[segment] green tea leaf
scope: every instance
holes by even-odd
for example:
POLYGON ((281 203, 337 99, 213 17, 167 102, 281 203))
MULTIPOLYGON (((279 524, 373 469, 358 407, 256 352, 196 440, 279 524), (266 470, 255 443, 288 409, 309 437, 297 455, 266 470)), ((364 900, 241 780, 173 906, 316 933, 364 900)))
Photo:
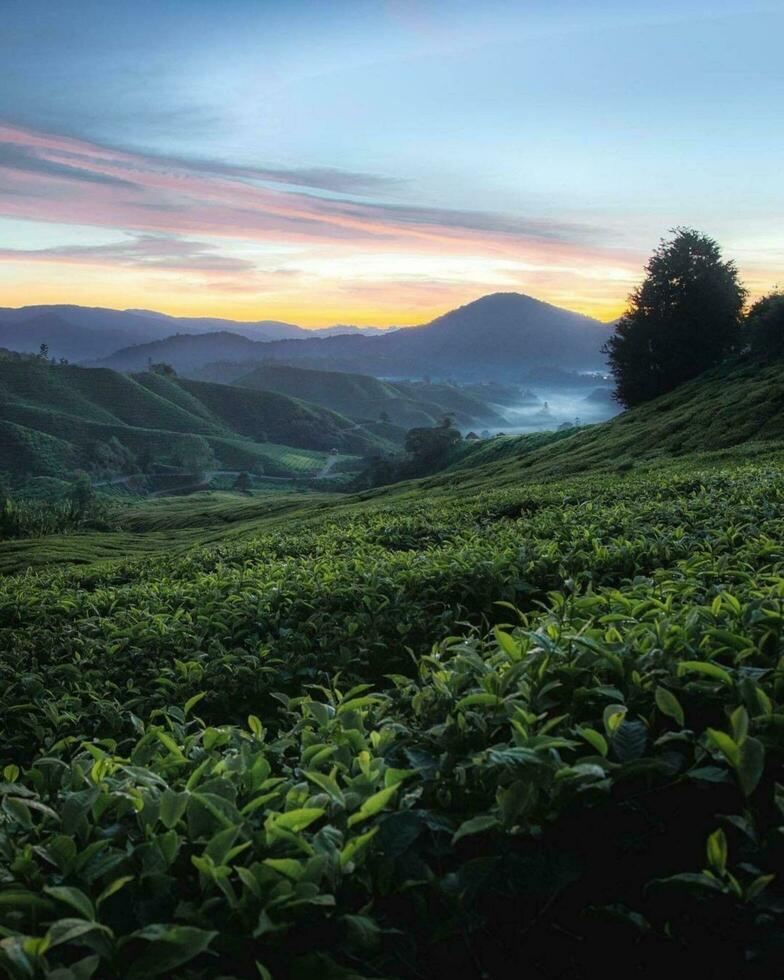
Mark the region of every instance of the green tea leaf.
POLYGON ((685 723, 684 713, 680 703, 674 694, 664 687, 658 686, 655 691, 655 697, 656 705, 663 714, 674 719, 682 728, 685 723))

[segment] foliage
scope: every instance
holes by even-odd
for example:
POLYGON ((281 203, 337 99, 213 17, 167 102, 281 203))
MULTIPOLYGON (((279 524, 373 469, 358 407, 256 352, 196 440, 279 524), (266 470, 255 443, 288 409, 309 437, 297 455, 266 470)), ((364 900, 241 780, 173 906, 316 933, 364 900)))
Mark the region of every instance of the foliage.
POLYGON ((778 358, 784 355, 784 293, 774 292, 756 301, 749 310, 745 320, 744 333, 751 353, 757 356, 768 358, 778 358))
POLYGON ((199 478, 209 469, 217 465, 214 453, 206 440, 200 436, 193 436, 184 442, 178 452, 177 463, 188 472, 199 478))
POLYGON ((449 463, 461 441, 460 432, 453 425, 451 416, 443 416, 435 427, 420 427, 411 429, 406 433, 405 444, 406 456, 373 456, 365 473, 360 475, 357 480, 357 486, 376 486, 419 477, 443 468, 449 463))
POLYGON ((70 494, 70 504, 74 517, 78 520, 83 520, 84 518, 95 505, 96 497, 96 492, 92 485, 89 475, 81 471, 76 473, 70 494))
POLYGON ((780 462, 702 466, 686 460, 668 470, 574 479, 422 494, 416 485, 276 524, 248 539, 179 554, 0 579, 0 717, 4 724, 0 825, 0 947, 9 976, 244 978, 518 976, 522 962, 533 976, 593 977, 607 970, 608 952, 625 972, 653 975, 675 967, 713 976, 774 976, 781 955, 784 798, 775 784, 783 762, 784 484, 780 462))
POLYGON ((667 392, 714 366, 738 346, 740 318, 746 295, 733 261, 723 261, 717 242, 691 229, 679 228, 670 241, 662 242, 647 264, 645 281, 630 295, 628 308, 604 349, 616 382, 616 397, 624 406, 634 406, 667 392))
POLYGON ((161 362, 157 363, 150 363, 148 368, 149 372, 161 375, 168 378, 176 377, 177 373, 172 365, 166 362, 161 362))
POLYGON ((63 484, 53 480, 60 489, 58 493, 44 490, 37 496, 28 496, 24 494, 11 494, 7 486, 0 487, 0 540, 38 538, 45 535, 69 533, 91 528, 107 531, 117 526, 118 515, 104 498, 99 498, 94 489, 87 474, 81 472, 71 484, 63 484))
POLYGON ((251 478, 247 471, 243 471, 238 474, 234 483, 234 489, 244 493, 250 492, 253 486, 251 478))

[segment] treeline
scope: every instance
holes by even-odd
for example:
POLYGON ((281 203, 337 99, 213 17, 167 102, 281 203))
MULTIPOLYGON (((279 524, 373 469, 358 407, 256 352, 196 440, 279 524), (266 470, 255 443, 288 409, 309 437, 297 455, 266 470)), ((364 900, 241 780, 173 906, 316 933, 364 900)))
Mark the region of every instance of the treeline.
POLYGON ((736 354, 771 360, 784 355, 784 293, 775 291, 746 308, 748 293, 733 262, 724 260, 717 242, 691 228, 677 228, 671 240, 662 242, 647 264, 645 280, 629 297, 627 310, 616 325, 615 333, 603 348, 616 381, 615 398, 623 405, 630 408, 667 392, 736 354))
POLYGON ((405 453, 397 455, 378 455, 370 458, 368 466, 354 483, 351 489, 362 489, 390 484, 431 474, 443 468, 448 462, 455 449, 462 441, 462 437, 451 416, 447 415, 442 420, 440 424, 434 427, 419 427, 410 429, 406 434, 405 453))
POLYGON ((0 540, 27 538, 86 529, 111 530, 116 524, 112 505, 98 497, 87 473, 79 473, 65 494, 56 499, 35 499, 13 497, 6 484, 0 484, 0 540))

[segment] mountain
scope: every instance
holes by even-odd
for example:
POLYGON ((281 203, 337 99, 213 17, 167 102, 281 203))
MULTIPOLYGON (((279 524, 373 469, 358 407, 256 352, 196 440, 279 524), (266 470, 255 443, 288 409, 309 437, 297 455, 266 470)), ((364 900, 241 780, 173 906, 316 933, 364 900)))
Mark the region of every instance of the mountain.
POLYGON ((235 382, 239 386, 276 392, 303 399, 356 419, 378 419, 383 412, 392 423, 406 428, 436 425, 447 413, 452 414, 458 427, 483 426, 504 426, 508 421, 487 404, 451 385, 408 382, 387 382, 366 375, 312 370, 273 363, 264 363, 235 382))
POLYGON ((611 328, 594 319, 558 308, 525 295, 513 293, 496 293, 482 298, 450 312, 424 325, 403 329, 378 337, 343 336, 270 342, 256 352, 266 360, 277 360, 307 367, 343 371, 357 371, 384 377, 426 377, 480 380, 487 378, 516 380, 535 368, 555 368, 566 371, 601 369, 605 362, 600 349, 611 333, 611 328))
MULTIPOLYGON (((249 321, 238 321, 225 318, 195 317, 176 317, 153 311, 137 309, 124 312, 158 321, 166 326, 176 325, 178 332, 195 333, 202 333, 218 331, 229 331, 254 340, 304 339, 312 335, 323 336, 332 336, 346 334, 372 335, 385 333, 393 328, 339 324, 324 327, 308 328, 282 321, 269 320, 249 321)), ((171 330, 165 335, 170 336, 171 330)))
POLYGON ((145 370, 150 363, 164 362, 172 365, 179 374, 195 375, 205 364, 226 361, 241 362, 246 372, 249 365, 259 360, 258 350, 267 345, 263 342, 254 341, 234 332, 220 331, 201 334, 178 334, 144 344, 133 345, 122 348, 96 362, 88 362, 89 366, 99 366, 125 372, 136 372, 145 370))
MULTIPOLYGON (((605 362, 600 348, 611 332, 609 325, 517 293, 498 293, 483 297, 425 324, 370 336, 353 334, 274 340, 246 348, 238 358, 237 345, 223 334, 225 343, 215 342, 213 361, 278 361, 312 369, 368 374, 389 378, 450 378, 475 381, 488 378, 518 380, 532 369, 585 370, 602 368, 605 362)), ((179 372, 201 370, 210 362, 205 351, 173 338, 156 348, 153 358, 170 362, 179 372)), ((100 362, 117 370, 137 370, 152 352, 123 350, 100 362)))
POLYGON ((248 322, 206 317, 176 317, 149 310, 118 310, 67 305, 38 305, 18 308, 0 307, 0 346, 23 352, 37 352, 41 343, 48 343, 51 357, 80 361, 87 361, 102 358, 122 348, 164 339, 178 333, 198 334, 228 332, 257 341, 306 338, 315 333, 319 335, 384 333, 384 328, 337 325, 310 330, 294 324, 271 320, 248 322))
POLYGON ((96 472, 135 472, 146 466, 183 468, 195 456, 214 457, 216 467, 276 473, 275 464, 280 446, 327 452, 334 448, 349 455, 392 450, 400 430, 367 428, 336 413, 281 394, 167 377, 150 372, 129 376, 103 368, 95 369, 14 358, 0 361, 0 471, 16 478, 42 475, 57 476, 81 467, 96 472))
POLYGON ((139 318, 93 315, 104 312, 70 307, 28 307, 23 311, 30 315, 20 316, 22 310, 0 309, 0 345, 16 351, 36 353, 43 342, 48 345, 51 357, 78 360, 88 357, 106 356, 118 347, 154 339, 160 336, 160 328, 139 318))

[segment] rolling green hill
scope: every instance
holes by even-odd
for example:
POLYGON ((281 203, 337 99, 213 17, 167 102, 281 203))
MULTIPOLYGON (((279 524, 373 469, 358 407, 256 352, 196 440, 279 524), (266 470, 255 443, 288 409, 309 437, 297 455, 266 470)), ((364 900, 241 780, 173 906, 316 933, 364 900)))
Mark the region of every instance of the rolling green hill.
POLYGON ((0 813, 0 966, 14 976, 47 976, 85 962, 94 975, 147 976, 150 970, 203 980, 271 975, 286 980, 311 976, 518 978, 521 962, 532 977, 592 980, 613 963, 631 976, 658 977, 677 970, 719 978, 778 976, 784 927, 784 804, 780 783, 784 754, 784 426, 782 366, 737 363, 609 422, 574 432, 492 440, 467 450, 449 469, 430 478, 350 496, 204 494, 129 507, 122 531, 54 536, 0 545, 0 568, 29 570, 0 577, 0 813))
POLYGON ((446 413, 452 413, 458 426, 504 426, 507 420, 484 402, 453 385, 383 381, 368 375, 317 370, 267 363, 259 366, 234 382, 240 386, 276 392, 309 401, 355 419, 376 420, 384 412, 391 422, 406 429, 437 424, 446 413))
POLYGON ((261 469, 272 474, 285 470, 285 454, 270 452, 269 445, 360 455, 374 449, 392 450, 395 443, 333 412, 278 394, 149 374, 126 376, 107 369, 90 369, 31 360, 0 360, 0 471, 13 476, 57 476, 79 467, 98 473, 124 472, 144 465, 187 466, 194 457, 212 450, 216 469, 261 469))

